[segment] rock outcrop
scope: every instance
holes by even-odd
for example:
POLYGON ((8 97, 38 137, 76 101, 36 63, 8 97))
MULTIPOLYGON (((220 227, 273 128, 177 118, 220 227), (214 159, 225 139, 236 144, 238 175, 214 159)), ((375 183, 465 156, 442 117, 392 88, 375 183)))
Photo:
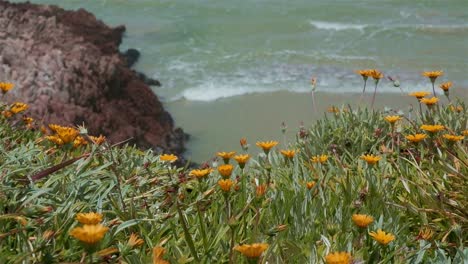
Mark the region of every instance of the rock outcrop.
MULTIPOLYGON (((187 135, 179 128, 175 129, 173 120, 156 96, 145 82, 144 75, 136 72, 128 67, 136 61, 127 62, 127 56, 120 53, 118 48, 121 42, 125 27, 110 28, 86 10, 67 11, 55 6, 21 3, 15 4, 0 0, 0 81, 14 82, 15 86, 4 98, 9 101, 21 101, 30 104, 28 114, 45 123, 56 123, 64 125, 79 125, 84 123, 92 134, 105 134, 112 143, 129 139, 140 147, 161 149, 168 152, 181 153, 184 149, 184 141, 187 135)), ((160 83, 152 79, 154 84, 160 83)))

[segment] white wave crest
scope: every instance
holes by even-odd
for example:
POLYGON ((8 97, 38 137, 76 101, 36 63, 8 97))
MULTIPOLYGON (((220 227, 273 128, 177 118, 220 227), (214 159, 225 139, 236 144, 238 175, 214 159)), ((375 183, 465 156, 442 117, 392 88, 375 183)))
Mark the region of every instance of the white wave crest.
POLYGON ((341 23, 335 22, 315 21, 310 21, 311 25, 318 29, 327 30, 339 31, 348 30, 357 30, 362 31, 369 25, 361 24, 341 23))

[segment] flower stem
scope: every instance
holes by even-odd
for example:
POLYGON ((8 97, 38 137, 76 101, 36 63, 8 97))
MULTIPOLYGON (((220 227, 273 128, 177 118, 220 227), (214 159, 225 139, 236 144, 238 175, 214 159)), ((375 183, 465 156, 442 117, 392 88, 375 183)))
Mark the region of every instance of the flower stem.
POLYGON ((372 100, 371 106, 372 110, 374 108, 374 104, 376 96, 377 87, 378 85, 378 81, 375 82, 375 87, 372 100))
POLYGON ((206 254, 208 251, 208 244, 206 235, 205 224, 203 220, 203 219, 199 203, 196 203, 197 211, 200 224, 200 229, 202 236, 203 243, 205 251, 206 254))
POLYGON ((178 201, 176 201, 176 208, 178 212, 181 224, 184 231, 185 239, 193 256, 197 263, 199 263, 200 262, 196 251, 192 237, 187 226, 186 220, 183 214, 178 201))
POLYGON ((366 81, 365 79, 364 84, 363 90, 360 97, 359 103, 361 103, 362 100, 364 96, 366 88, 367 80, 366 81))

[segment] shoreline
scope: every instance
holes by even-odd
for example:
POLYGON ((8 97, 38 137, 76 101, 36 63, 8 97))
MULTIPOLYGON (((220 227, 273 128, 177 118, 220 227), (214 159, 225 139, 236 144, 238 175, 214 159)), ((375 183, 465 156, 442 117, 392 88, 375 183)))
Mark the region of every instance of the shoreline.
MULTIPOLYGON (((197 163, 202 163, 208 161, 215 156, 217 151, 241 151, 239 143, 240 138, 245 137, 250 145, 250 153, 257 153, 258 149, 255 145, 256 140, 276 140, 280 142, 280 147, 284 148, 293 141, 302 121, 306 129, 313 125, 318 119, 322 118, 330 106, 340 107, 349 104, 353 109, 357 106, 370 107, 372 93, 366 93, 361 103, 359 105, 360 94, 355 93, 343 94, 320 92, 315 93, 318 112, 314 112, 313 107, 311 93, 302 93, 283 91, 278 92, 262 93, 231 97, 208 102, 202 101, 193 101, 181 100, 164 103, 165 107, 171 114, 177 124, 183 125, 185 132, 192 136, 186 143, 187 150, 184 155, 187 159, 197 163), (285 140, 281 131, 281 122, 286 122, 287 129, 285 140)), ((388 93, 380 93, 376 95, 375 108, 380 109, 387 107, 407 113, 412 104, 413 111, 418 111, 419 106, 415 98, 406 94, 388 93)), ((468 96, 465 89, 451 90, 451 97, 468 102, 468 96)), ((446 97, 438 95, 444 105, 448 103, 446 97)))

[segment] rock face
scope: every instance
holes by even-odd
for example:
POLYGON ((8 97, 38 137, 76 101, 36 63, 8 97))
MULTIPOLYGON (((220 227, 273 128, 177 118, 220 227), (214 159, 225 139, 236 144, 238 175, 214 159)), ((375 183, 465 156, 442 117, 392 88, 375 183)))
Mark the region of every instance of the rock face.
POLYGON ((0 81, 14 82, 15 86, 3 99, 10 101, 21 101, 30 104, 28 114, 46 124, 53 123, 64 125, 80 125, 84 122, 91 134, 104 134, 113 143, 132 138, 130 142, 144 148, 160 148, 166 152, 181 153, 184 149, 184 141, 187 135, 179 128, 175 129, 173 120, 151 89, 142 79, 142 75, 130 69, 127 57, 121 54, 118 49, 126 27, 122 26, 111 28, 96 19, 94 15, 82 9, 75 11, 66 11, 58 7, 25 3, 15 4, 0 0, 0 81))

